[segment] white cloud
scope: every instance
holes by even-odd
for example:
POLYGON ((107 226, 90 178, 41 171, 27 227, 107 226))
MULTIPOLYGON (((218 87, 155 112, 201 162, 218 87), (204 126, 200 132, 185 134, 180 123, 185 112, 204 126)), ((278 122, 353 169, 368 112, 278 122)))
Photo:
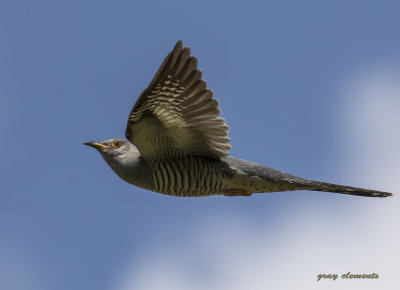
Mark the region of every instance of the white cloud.
MULTIPOLYGON (((241 216, 234 212, 211 216, 185 228, 179 237, 154 242, 141 259, 132 261, 118 279, 116 290, 144 289, 183 290, 207 289, 211 290, 274 289, 400 289, 399 275, 400 271, 399 197, 384 199, 353 199, 354 208, 331 211, 327 208, 317 208, 312 204, 305 210, 296 210, 286 213, 283 221, 282 216, 274 217, 273 223, 279 223, 279 227, 274 229, 256 226, 248 216, 241 216), (339 278, 335 281, 324 280, 317 282, 317 274, 343 274, 349 271, 356 274, 378 273, 381 277, 376 280, 344 280, 339 278)), ((400 136, 399 132, 400 118, 400 71, 381 64, 353 74, 340 93, 343 103, 337 120, 339 137, 347 139, 343 162, 346 169, 342 174, 347 175, 349 180, 400 193, 399 173, 400 169, 400 136)))
POLYGON ((400 66, 385 66, 381 64, 365 70, 347 82, 342 100, 348 101, 342 105, 344 109, 341 121, 341 130, 346 133, 346 139, 349 140, 346 159, 350 160, 349 169, 357 170, 357 174, 352 174, 352 178, 361 179, 368 179, 372 182, 376 182, 388 189, 395 187, 398 191, 400 186, 398 181, 399 175, 400 153, 399 155, 400 141, 399 127, 400 125, 400 66), (352 168, 352 164, 357 164, 356 168, 352 168))

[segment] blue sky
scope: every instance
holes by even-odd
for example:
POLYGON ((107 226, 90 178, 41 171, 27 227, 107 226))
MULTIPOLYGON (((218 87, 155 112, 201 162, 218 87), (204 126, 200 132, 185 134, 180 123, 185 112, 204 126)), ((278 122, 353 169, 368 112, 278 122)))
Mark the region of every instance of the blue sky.
POLYGON ((394 1, 171 1, 3 1, 0 5, 0 123, 2 160, 0 164, 0 289, 99 289, 247 289, 283 288, 317 289, 398 289, 399 262, 398 197, 382 200, 312 192, 296 192, 239 197, 180 198, 165 196, 133 187, 118 178, 95 151, 81 144, 85 141, 123 137, 127 118, 132 106, 177 40, 182 39, 197 57, 205 79, 219 101, 223 116, 229 125, 233 156, 254 161, 307 178, 399 192, 398 171, 400 142, 396 132, 399 123, 400 73, 399 3, 394 1), (330 272, 380 272, 379 281, 316 281, 316 274, 330 272))

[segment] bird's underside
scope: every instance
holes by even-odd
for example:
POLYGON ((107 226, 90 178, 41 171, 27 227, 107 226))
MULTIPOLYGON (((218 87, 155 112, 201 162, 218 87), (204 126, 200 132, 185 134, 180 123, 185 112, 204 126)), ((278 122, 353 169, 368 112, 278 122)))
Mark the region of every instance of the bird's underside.
MULTIPOLYGON (((275 169, 252 162, 231 157, 227 157, 220 160, 195 156, 191 156, 187 158, 173 159, 164 159, 151 165, 152 179, 152 184, 149 189, 161 193, 169 195, 191 197, 215 195, 236 196, 249 196, 255 193, 263 193, 280 192, 298 190, 306 190, 330 192, 362 196, 377 197, 386 197, 393 194, 384 192, 334 184, 304 179, 275 169)), ((126 181, 134 184, 135 180, 126 181)))
POLYGON ((165 194, 180 196, 204 196, 211 195, 248 196, 254 193, 300 190, 322 191, 373 197, 385 197, 393 194, 389 193, 303 179, 259 164, 234 158, 229 156, 230 144, 228 134, 228 127, 224 119, 220 117, 218 102, 202 77, 202 73, 197 67, 197 57, 191 56, 189 47, 183 47, 182 42, 178 41, 173 50, 169 53, 147 88, 143 91, 130 112, 125 133, 126 139, 113 139, 102 142, 88 142, 84 144, 96 148, 116 174, 129 183, 150 190, 165 194))

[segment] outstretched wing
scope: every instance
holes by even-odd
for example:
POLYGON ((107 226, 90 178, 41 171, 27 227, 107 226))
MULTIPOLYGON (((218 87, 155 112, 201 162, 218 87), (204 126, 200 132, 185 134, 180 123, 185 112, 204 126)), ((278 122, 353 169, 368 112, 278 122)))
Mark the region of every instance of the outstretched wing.
POLYGON ((191 55, 188 47, 182 48, 182 41, 178 41, 172 52, 168 55, 148 87, 142 93, 133 108, 130 114, 125 135, 129 141, 136 145, 142 156, 149 159, 177 157, 188 155, 206 156, 219 159, 228 155, 227 151, 231 148, 228 136, 228 127, 223 118, 219 117, 221 112, 218 106, 218 101, 213 98, 213 92, 206 87, 206 82, 201 79, 202 72, 197 69, 197 58, 191 55))

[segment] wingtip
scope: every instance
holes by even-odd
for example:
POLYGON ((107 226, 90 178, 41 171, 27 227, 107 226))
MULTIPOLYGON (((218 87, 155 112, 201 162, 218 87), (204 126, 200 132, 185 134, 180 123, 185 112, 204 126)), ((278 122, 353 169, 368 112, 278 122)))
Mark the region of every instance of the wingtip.
POLYGON ((191 52, 190 47, 186 46, 184 48, 183 44, 183 41, 182 40, 178 40, 174 47, 173 51, 178 52, 180 53, 182 50, 186 51, 186 52, 190 57, 191 52))
POLYGON ((177 49, 181 50, 183 46, 183 41, 182 40, 178 40, 176 44, 175 45, 174 50, 177 49))

